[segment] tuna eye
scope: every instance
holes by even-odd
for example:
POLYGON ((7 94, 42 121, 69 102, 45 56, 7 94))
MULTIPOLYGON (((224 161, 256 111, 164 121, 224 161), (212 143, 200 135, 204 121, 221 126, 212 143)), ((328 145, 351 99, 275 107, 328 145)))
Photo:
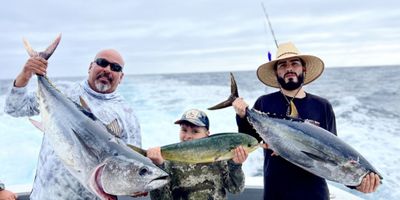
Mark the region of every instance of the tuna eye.
POLYGON ((139 174, 140 176, 144 176, 144 175, 148 174, 149 170, 147 167, 143 167, 139 169, 139 174))

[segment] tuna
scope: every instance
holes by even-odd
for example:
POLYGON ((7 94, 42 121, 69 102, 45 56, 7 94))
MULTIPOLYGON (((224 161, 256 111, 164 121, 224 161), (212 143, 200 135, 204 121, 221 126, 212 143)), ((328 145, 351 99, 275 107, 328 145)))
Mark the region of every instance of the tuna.
MULTIPOLYGON (((362 180, 368 173, 373 172, 379 175, 382 180, 382 177, 372 165, 358 152, 339 138, 324 129, 300 119, 282 119, 270 117, 268 114, 252 109, 247 109, 246 115, 247 119, 259 135, 269 146, 274 152, 288 161, 302 168, 307 171, 323 178, 349 186, 358 186, 362 180)), ((238 95, 236 81, 231 73, 231 96, 225 101, 217 105, 210 108, 211 110, 218 109, 230 106, 238 95)))
MULTIPOLYGON (((81 104, 77 104, 62 94, 50 81, 46 76, 37 75, 38 81, 38 95, 42 122, 32 122, 39 128, 50 138, 50 142, 56 154, 61 160, 70 173, 83 185, 90 191, 96 195, 101 199, 117 199, 116 195, 132 195, 137 192, 149 191, 163 186, 169 181, 168 174, 153 164, 151 160, 133 151, 122 141, 114 136, 111 132, 119 129, 115 127, 117 123, 106 125, 102 124, 90 110, 82 98, 81 104)), ((50 57, 56 48, 62 36, 58 36, 56 40, 52 43, 46 51, 38 53, 33 50, 27 41, 23 41, 30 56, 40 56, 46 59, 50 57)))

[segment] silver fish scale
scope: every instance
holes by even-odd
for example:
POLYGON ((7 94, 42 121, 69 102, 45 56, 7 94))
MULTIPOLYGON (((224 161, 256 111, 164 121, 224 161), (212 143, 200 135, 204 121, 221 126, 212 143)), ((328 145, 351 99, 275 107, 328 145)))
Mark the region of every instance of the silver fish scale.
POLYGON ((95 195, 90 192, 81 184, 71 174, 63 165, 54 151, 50 148, 51 146, 48 142, 46 136, 44 138, 41 151, 46 153, 40 154, 37 171, 36 172, 35 183, 31 192, 30 199, 50 200, 59 199, 71 199, 82 200, 91 199, 100 200, 95 195), (52 160, 52 162, 47 162, 47 160, 52 160), (40 192, 45 191, 47 192, 40 192))
POLYGON ((351 147, 329 132, 319 127, 302 122, 271 118, 266 114, 253 109, 247 111, 248 115, 247 117, 249 121, 263 140, 269 145, 271 149, 290 162, 314 174, 323 178, 350 186, 355 186, 360 184, 363 177, 370 172, 377 172, 370 163, 351 147))

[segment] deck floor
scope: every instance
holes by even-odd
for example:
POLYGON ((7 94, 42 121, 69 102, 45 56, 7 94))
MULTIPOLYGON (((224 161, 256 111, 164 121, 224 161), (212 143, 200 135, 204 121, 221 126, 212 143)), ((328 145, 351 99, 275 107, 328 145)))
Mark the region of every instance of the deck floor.
MULTIPOLYGON (((262 191, 264 191, 260 188, 245 188, 244 192, 243 192, 239 194, 232 194, 228 193, 228 199, 231 200, 257 200, 257 199, 261 200, 262 198, 262 191)), ((147 197, 135 198, 124 196, 120 196, 122 197, 118 197, 118 200, 150 200, 150 198, 148 195, 147 197)), ((29 200, 29 193, 21 193, 19 194, 18 195, 18 200, 29 200)))

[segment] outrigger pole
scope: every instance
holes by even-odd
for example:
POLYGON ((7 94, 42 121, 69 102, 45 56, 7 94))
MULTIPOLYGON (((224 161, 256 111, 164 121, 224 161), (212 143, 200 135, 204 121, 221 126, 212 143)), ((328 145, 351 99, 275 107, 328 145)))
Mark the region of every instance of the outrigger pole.
POLYGON ((272 26, 267 13, 264 5, 262 1, 261 4, 261 5, 263 9, 263 11, 267 20, 269 27, 275 43, 275 44, 278 49, 278 43, 275 36, 272 26))

